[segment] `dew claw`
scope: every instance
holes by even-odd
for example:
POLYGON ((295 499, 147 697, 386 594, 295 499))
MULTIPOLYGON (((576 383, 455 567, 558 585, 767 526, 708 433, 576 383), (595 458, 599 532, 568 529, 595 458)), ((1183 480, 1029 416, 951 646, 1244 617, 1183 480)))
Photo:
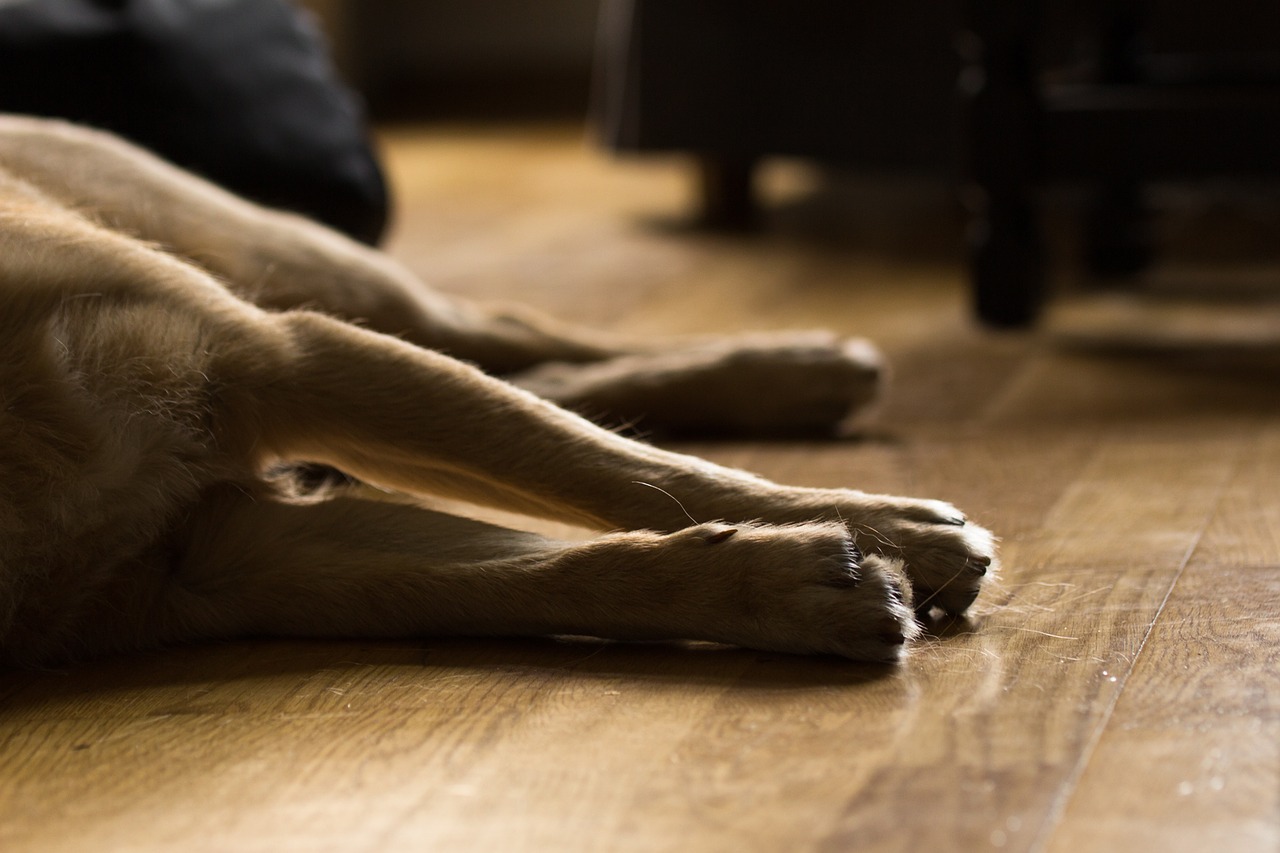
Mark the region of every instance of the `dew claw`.
POLYGON ((726 529, 706 535, 704 540, 707 544, 714 545, 722 543, 733 537, 738 532, 737 528, 726 528, 726 529))

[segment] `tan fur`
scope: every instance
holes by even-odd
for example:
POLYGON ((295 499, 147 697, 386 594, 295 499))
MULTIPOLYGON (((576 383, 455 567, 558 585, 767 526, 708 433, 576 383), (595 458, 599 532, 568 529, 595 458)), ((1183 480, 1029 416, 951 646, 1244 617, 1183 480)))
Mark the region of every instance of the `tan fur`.
POLYGON ((947 504, 837 490, 793 488, 620 437, 552 403, 621 421, 646 415, 655 426, 765 430, 831 427, 874 393, 880 363, 869 345, 824 335, 774 335, 660 346, 630 343, 553 324, 524 312, 478 308, 431 292, 389 258, 301 219, 248 204, 105 134, 48 121, 0 117, 0 660, 42 663, 180 641, 253 635, 346 636, 588 634, 608 637, 706 639, 777 650, 892 662, 916 632, 910 605, 962 612, 972 602, 993 556, 991 536, 947 504), (340 490, 326 499, 293 499, 267 474, 283 461, 323 462, 379 487, 416 495, 439 494, 614 531, 584 543, 565 543, 340 490))

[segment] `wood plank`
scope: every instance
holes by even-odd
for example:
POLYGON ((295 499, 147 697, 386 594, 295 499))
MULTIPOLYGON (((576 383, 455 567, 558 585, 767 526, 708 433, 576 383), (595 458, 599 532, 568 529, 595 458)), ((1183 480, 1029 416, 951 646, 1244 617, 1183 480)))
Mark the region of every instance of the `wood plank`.
POLYGON ((1125 689, 1052 838, 1051 850, 1156 848, 1171 851, 1273 851, 1280 847, 1280 565, 1280 498, 1275 487, 1280 473, 1280 431, 1273 423, 1260 433, 1226 490, 1215 516, 1155 624, 1125 689))
MULTIPOLYGON (((371 651, 318 644, 318 649, 276 643, 254 662, 251 648, 232 648, 252 661, 235 665, 244 675, 198 686, 193 704, 146 706, 112 716, 46 713, 6 723, 0 762, 8 771, 0 781, 0 844, 5 849, 80 849, 91 840, 97 849, 164 849, 179 841, 185 847, 266 849, 384 849, 380 840, 402 834, 403 814, 452 816, 449 829, 476 834, 465 805, 478 786, 477 768, 488 751, 501 746, 504 766, 519 756, 521 742, 561 730, 557 760, 572 761, 592 740, 591 719, 609 720, 612 710, 644 715, 646 691, 630 682, 655 670, 669 675, 653 684, 666 707, 687 710, 686 694, 714 693, 734 679, 746 660, 740 652, 697 657, 687 680, 680 678, 688 657, 666 648, 575 643, 441 643, 420 650, 371 649, 391 663, 352 667, 371 651), (302 680, 279 677, 281 663, 302 671, 302 680), (678 658, 665 667, 652 656, 678 658)), ((526 767, 537 776, 557 767, 544 756, 526 767)), ((513 778, 499 779, 493 790, 504 800, 513 778)), ((683 711, 672 715, 676 725, 688 725, 683 711)))
MULTIPOLYGON (((904 742, 908 748, 881 767, 875 786, 854 799, 832 837, 835 842, 860 846, 870 839, 889 849, 896 841, 964 850, 996 845, 1012 849, 1034 849, 1034 839, 1054 818, 1054 800, 1072 784, 1077 761, 1104 721, 1143 638, 1238 453, 1238 442, 1225 440, 1190 463, 1184 462, 1191 443, 1151 444, 1105 440, 1037 529, 1005 543, 1004 592, 963 641, 941 640, 924 668, 931 689, 922 700, 935 722, 904 742), (1149 472, 1179 463, 1169 486, 1178 496, 1149 494, 1149 472), (909 821, 902 804, 930 804, 927 820, 909 821), (1132 521, 1132 507, 1144 506, 1144 522, 1136 532, 1132 521)), ((1035 458, 1007 460, 1017 470, 1034 470, 1035 458)))

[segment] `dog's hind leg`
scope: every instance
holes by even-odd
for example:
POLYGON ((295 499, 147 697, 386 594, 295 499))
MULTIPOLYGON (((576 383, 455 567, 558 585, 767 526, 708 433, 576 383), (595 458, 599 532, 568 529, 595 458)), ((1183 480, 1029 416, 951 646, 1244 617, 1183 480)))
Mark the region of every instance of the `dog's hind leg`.
POLYGON ((508 376, 556 402, 615 423, 643 416, 651 426, 681 429, 775 430, 830 429, 848 412, 866 402, 877 389, 878 358, 868 344, 797 332, 699 341, 641 341, 561 323, 522 306, 485 306, 434 291, 391 257, 302 218, 249 203, 110 134, 55 121, 0 116, 0 159, 33 188, 71 210, 91 210, 95 221, 113 231, 140 238, 210 273, 234 295, 271 311, 311 309, 474 363, 489 374, 508 376), (575 365, 598 365, 600 370, 574 370, 575 365))
POLYGON ((670 534, 625 531, 578 543, 562 542, 408 506, 343 497, 307 506, 248 498, 231 491, 211 496, 194 516, 181 559, 157 608, 157 642, 252 636, 331 637, 510 636, 573 634, 622 639, 699 639, 786 652, 836 654, 860 660, 894 662, 915 630, 901 579, 893 562, 855 554, 846 529, 834 523, 773 527, 757 525, 701 525, 670 534))
POLYGON ((22 174, 32 189, 72 210, 92 210, 95 221, 110 230, 147 241, 205 271, 235 295, 268 311, 315 310, 475 364, 486 372, 507 377, 560 404, 613 424, 643 419, 646 427, 675 430, 782 431, 831 431, 846 415, 868 402, 878 388, 879 358, 868 343, 798 332, 692 341, 636 341, 559 322, 524 307, 479 305, 432 290, 390 257, 299 217, 263 208, 234 196, 113 136, 64 123, 0 116, 0 161, 22 174))
POLYGON ((633 354, 587 364, 556 363, 541 365, 505 378, 514 384, 594 420, 666 434, 831 435, 872 401, 878 392, 885 367, 879 353, 867 343, 818 332, 783 332, 746 335, 672 347, 660 352, 633 354))

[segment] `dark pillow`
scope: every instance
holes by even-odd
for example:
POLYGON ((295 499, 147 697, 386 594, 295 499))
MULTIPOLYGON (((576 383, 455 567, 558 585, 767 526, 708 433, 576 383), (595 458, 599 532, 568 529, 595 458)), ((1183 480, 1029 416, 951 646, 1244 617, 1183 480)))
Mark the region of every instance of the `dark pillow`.
POLYGON ((247 198, 307 215, 371 244, 378 240, 386 225, 388 201, 384 179, 369 142, 360 105, 338 80, 322 39, 309 17, 282 0, 8 0, 0 3, 0 110, 63 118, 111 130, 247 198))

